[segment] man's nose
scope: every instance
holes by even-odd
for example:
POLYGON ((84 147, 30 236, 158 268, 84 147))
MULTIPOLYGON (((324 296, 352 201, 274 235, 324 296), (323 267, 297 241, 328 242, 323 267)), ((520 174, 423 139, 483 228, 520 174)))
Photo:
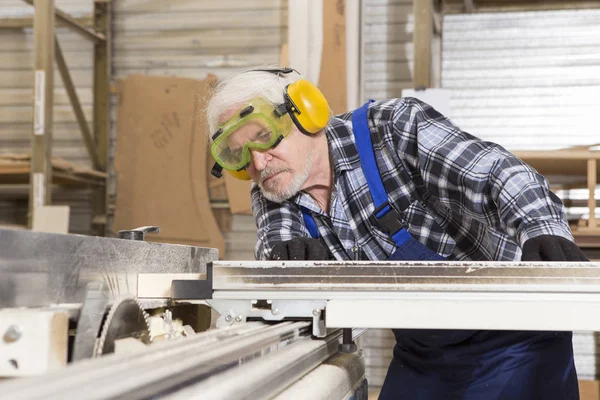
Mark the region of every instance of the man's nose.
POLYGON ((254 167, 257 171, 261 171, 265 169, 268 162, 272 158, 267 152, 263 152, 256 150, 251 150, 253 168, 254 167))

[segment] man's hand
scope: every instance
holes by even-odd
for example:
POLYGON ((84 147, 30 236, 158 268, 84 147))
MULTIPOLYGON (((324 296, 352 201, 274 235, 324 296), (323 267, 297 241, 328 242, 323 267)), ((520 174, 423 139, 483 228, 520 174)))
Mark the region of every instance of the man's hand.
POLYGON ((308 238, 296 238, 291 240, 280 242, 274 245, 271 255, 271 260, 327 260, 328 258, 327 250, 318 239, 308 238))
POLYGON ((583 253, 578 246, 569 240, 562 237, 550 235, 542 235, 528 240, 524 243, 522 253, 522 261, 590 261, 583 253))

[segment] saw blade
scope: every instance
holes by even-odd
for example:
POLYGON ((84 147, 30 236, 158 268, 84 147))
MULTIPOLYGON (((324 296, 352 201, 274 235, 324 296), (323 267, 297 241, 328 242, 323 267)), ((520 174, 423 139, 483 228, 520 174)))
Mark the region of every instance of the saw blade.
POLYGON ((139 302, 135 298, 127 297, 116 302, 111 308, 103 325, 101 334, 96 344, 96 348, 94 352, 95 357, 115 352, 115 341, 120 339, 129 338, 135 338, 146 344, 150 343, 150 338, 148 316, 139 302))

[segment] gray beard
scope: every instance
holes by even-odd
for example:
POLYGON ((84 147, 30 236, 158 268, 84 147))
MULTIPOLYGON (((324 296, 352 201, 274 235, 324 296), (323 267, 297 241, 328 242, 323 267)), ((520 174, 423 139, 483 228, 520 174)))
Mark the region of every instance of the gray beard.
POLYGON ((292 171, 286 168, 268 168, 262 171, 259 176, 258 185, 261 190, 262 195, 268 200, 277 203, 281 203, 290 199, 298 193, 308 178, 312 165, 312 151, 308 158, 305 169, 301 174, 293 175, 291 180, 286 187, 280 187, 279 182, 274 182, 273 188, 270 190, 265 189, 264 184, 264 180, 274 174, 282 172, 287 172, 291 173, 292 171))

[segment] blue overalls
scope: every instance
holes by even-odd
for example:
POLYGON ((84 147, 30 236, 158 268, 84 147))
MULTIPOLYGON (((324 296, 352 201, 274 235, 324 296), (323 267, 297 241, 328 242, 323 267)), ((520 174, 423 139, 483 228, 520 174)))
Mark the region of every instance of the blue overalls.
MULTIPOLYGON (((465 330, 419 330, 393 329, 396 341, 391 362, 379 399, 420 400, 480 400, 574 400, 579 399, 578 385, 572 350, 572 332, 485 331, 465 330)), ((369 102, 353 113, 352 122, 357 147, 362 166, 375 206, 372 220, 385 230, 398 246, 397 250, 388 260, 441 260, 445 259, 413 238, 399 222, 397 211, 390 206, 384 186, 379 174, 368 127, 367 113, 369 102)), ((308 209, 302 209, 305 224, 313 238, 319 237, 316 224, 308 209)))

